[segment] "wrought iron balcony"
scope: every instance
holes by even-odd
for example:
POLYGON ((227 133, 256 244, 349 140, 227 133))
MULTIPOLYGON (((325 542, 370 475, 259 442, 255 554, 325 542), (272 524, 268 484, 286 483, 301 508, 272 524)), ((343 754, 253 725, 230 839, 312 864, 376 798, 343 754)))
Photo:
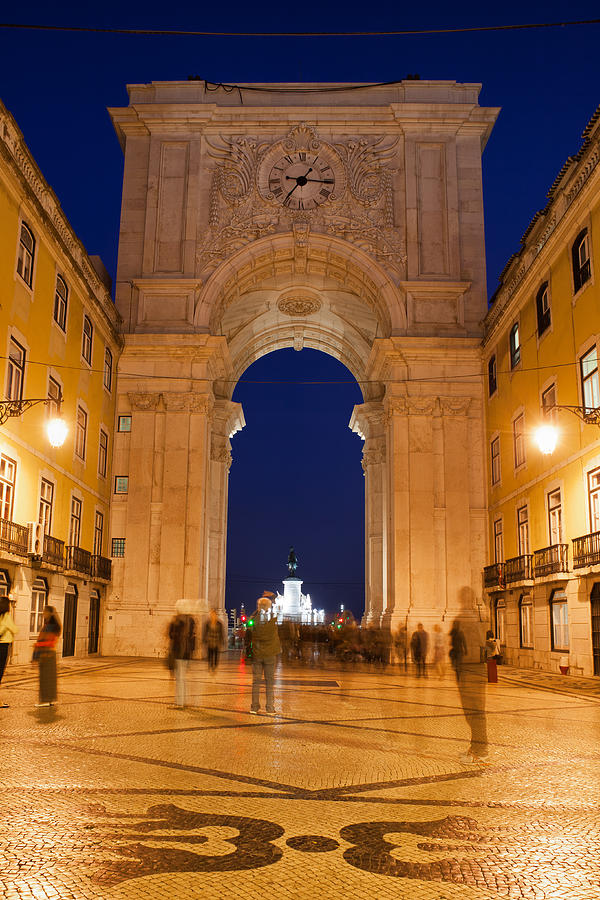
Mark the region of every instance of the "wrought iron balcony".
POLYGON ((9 553, 21 556, 27 556, 28 540, 28 531, 27 526, 23 526, 6 519, 0 518, 0 550, 9 553))
POLYGON ((534 551, 534 560, 533 569, 535 578, 540 578, 552 574, 568 572, 568 544, 556 544, 539 550, 534 551))
POLYGON ((112 563, 111 559, 98 555, 93 555, 91 558, 91 577, 111 581, 111 573, 112 563))
POLYGON ((573 568, 578 568, 597 565, 600 565, 600 531, 598 531, 573 539, 573 568))
POLYGON ((524 581, 533 580, 533 573, 532 560, 533 558, 531 554, 525 554, 506 560, 504 564, 504 578, 506 584, 524 581))
POLYGON ((503 563, 496 563, 485 567, 484 568, 484 585, 486 588, 497 587, 504 587, 503 567, 503 563))
POLYGON ((65 563, 65 557, 64 553, 65 547, 64 542, 44 533, 43 554, 43 562, 60 567, 63 567, 65 563))
POLYGON ((69 545, 66 548, 66 560, 65 567, 71 570, 90 575, 91 567, 92 553, 77 546, 69 545))

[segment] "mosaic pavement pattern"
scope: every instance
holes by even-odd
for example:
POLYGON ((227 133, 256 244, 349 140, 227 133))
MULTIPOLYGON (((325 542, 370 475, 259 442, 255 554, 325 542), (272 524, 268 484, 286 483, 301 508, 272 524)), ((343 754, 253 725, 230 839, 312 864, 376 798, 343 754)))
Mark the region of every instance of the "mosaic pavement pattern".
POLYGON ((600 701, 595 683, 582 681, 564 691, 565 680, 508 671, 484 691, 490 754, 485 766, 462 762, 470 734, 453 674, 417 680, 411 671, 291 667, 278 670, 276 718, 249 715, 251 674, 245 662, 230 656, 212 678, 201 660, 191 665, 188 709, 172 709, 173 683, 161 661, 102 659, 62 663, 57 707, 37 710, 35 671, 14 669, 6 676, 1 698, 11 706, 0 711, 2 786, 0 793, 0 894, 1 900, 95 898, 130 900, 157 898, 411 898, 427 900, 522 898, 533 900, 600 900, 600 701))

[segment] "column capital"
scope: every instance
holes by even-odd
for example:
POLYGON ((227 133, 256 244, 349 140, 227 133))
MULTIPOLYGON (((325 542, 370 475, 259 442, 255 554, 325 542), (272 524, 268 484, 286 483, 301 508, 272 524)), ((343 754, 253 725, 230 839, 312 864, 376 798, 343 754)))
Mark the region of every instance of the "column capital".
POLYGON ((356 405, 353 410, 349 425, 351 430, 365 440, 379 436, 383 433, 383 427, 385 423, 385 412, 383 403, 380 401, 369 401, 362 404, 356 405))
POLYGON ((203 393, 198 393, 193 391, 179 392, 168 392, 164 391, 162 395, 165 406, 168 412, 183 412, 204 414, 210 417, 214 406, 214 399, 211 394, 203 393))
POLYGON ((140 411, 154 411, 161 405, 162 393, 158 392, 130 392, 127 394, 132 410, 140 411))

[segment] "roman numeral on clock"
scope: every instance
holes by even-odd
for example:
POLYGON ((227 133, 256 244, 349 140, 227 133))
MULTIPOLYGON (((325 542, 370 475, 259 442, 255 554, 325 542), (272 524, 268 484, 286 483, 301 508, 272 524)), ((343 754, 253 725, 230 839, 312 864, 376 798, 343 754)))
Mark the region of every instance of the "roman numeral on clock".
POLYGON ((322 188, 319 193, 321 197, 325 199, 329 197, 331 193, 331 191, 326 188, 322 188))

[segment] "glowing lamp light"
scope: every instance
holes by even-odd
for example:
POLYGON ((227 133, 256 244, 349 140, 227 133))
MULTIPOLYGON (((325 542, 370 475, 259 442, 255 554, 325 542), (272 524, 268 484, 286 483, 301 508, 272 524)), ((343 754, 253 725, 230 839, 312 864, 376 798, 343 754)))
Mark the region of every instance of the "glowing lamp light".
POLYGON ((542 454, 547 455, 552 454, 556 446, 558 434, 555 426, 551 425, 545 425, 538 428, 535 436, 536 442, 542 454))
POLYGON ((60 447, 63 445, 69 430, 64 420, 60 418, 52 418, 47 424, 47 433, 48 439, 51 445, 56 448, 60 447))

